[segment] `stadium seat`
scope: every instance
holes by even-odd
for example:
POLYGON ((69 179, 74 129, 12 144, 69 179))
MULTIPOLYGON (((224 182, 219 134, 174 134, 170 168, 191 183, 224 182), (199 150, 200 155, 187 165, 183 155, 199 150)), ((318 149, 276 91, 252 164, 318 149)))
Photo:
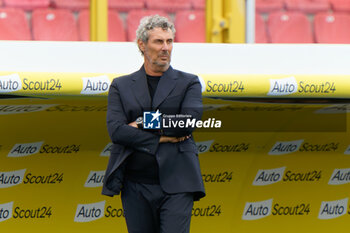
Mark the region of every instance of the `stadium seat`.
POLYGON ((181 10, 190 10, 191 8, 191 0, 150 0, 146 0, 146 5, 148 9, 153 10, 162 10, 168 12, 175 12, 181 10))
POLYGON ((2 0, 0 0, 0 8, 3 4, 2 0))
POLYGON ((196 42, 203 43, 206 41, 205 20, 205 12, 201 10, 196 10, 198 11, 178 11, 175 18, 176 34, 175 40, 178 42, 196 42))
POLYGON ((303 12, 312 14, 323 11, 328 11, 330 8, 329 0, 285 0, 287 10, 292 11, 301 11, 303 12))
POLYGON ((57 8, 63 8, 70 9, 76 11, 83 9, 85 9, 89 8, 90 4, 90 0, 53 0, 53 6, 57 8))
POLYGON ((258 43, 268 43, 266 28, 266 24, 265 24, 264 20, 260 14, 256 14, 255 19, 255 42, 258 43))
POLYGON ((28 21, 27 21, 25 13, 20 9, 4 8, 0 9, 0 40, 31 40, 31 33, 29 27, 28 21))
POLYGON ((133 10, 129 12, 127 16, 127 40, 130 41, 134 41, 136 37, 136 31, 140 22, 141 19, 146 16, 157 14, 163 16, 168 17, 168 16, 164 11, 148 10, 133 10))
POLYGON ((12 7, 21 8, 25 10, 33 10, 39 8, 45 8, 49 7, 50 3, 50 0, 3 0, 4 5, 7 7, 12 7))
POLYGON ((108 0, 109 8, 111 8, 115 9, 120 12, 126 12, 131 10, 142 9, 144 8, 145 4, 145 0, 108 0))
POLYGON ((336 12, 345 11, 350 12, 350 1, 348 0, 330 0, 330 1, 333 11, 338 11, 336 12))
POLYGON ((340 13, 319 13, 315 15, 314 22, 315 37, 317 43, 350 43, 350 16, 349 14, 338 12, 340 13))
POLYGON ((313 43, 313 37, 310 23, 306 15, 299 12, 274 12, 269 15, 267 23, 271 43, 313 43))
POLYGON ((45 40, 68 41, 78 41, 78 34, 75 19, 71 11, 63 9, 54 10, 50 9, 39 9, 33 11, 32 16, 32 26, 33 36, 34 40, 45 40))
MULTIPOLYGON (((122 19, 121 19, 119 15, 116 11, 110 10, 109 9, 108 20, 108 40, 111 41, 126 41, 126 34, 122 19)), ((78 30, 80 38, 83 41, 90 41, 90 25, 89 18, 90 20, 89 10, 82 10, 79 15, 78 24, 78 30)))
POLYGON ((192 0, 192 5, 193 9, 198 10, 204 10, 206 7, 206 0, 192 0))
POLYGON ((284 0, 256 0, 256 8, 257 12, 264 13, 266 13, 274 11, 282 10, 284 7, 284 0))

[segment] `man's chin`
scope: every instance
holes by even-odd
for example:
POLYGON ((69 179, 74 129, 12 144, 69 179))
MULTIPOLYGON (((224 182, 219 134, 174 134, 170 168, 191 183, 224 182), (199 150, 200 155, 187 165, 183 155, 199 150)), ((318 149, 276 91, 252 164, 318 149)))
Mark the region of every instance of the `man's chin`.
POLYGON ((168 69, 170 65, 170 62, 163 62, 165 63, 161 62, 163 63, 158 63, 156 64, 159 68, 160 69, 164 71, 168 69))

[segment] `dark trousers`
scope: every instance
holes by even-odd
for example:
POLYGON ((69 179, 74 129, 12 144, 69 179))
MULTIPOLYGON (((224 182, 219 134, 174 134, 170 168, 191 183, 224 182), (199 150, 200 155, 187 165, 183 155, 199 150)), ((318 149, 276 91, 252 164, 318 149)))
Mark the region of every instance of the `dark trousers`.
POLYGON ((128 230, 129 233, 189 233, 190 229, 190 223, 193 204, 193 193, 166 194, 161 188, 160 185, 135 183, 130 181, 125 181, 121 196, 123 208, 128 230))

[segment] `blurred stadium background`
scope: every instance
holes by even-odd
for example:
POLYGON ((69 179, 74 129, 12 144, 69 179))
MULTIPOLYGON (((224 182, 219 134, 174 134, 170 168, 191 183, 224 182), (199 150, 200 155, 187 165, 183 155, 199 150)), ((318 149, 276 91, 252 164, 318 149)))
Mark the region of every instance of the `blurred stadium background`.
MULTIPOLYGON (((108 0, 108 41, 133 41, 135 37, 135 30, 142 16, 156 13, 171 18, 177 26, 176 42, 219 42, 238 43, 247 42, 247 37, 245 33, 252 30, 256 36, 248 42, 265 43, 350 43, 350 0, 344 0, 206 0, 108 0), (254 21, 248 25, 248 16, 254 21), (251 17, 247 11, 255 12, 251 17), (225 32, 230 34, 225 40, 225 32)), ((66 41, 90 41, 90 36, 89 20, 90 16, 90 0, 0 0, 0 40, 43 40, 66 41)), ((92 0, 92 9, 106 0, 92 0)))

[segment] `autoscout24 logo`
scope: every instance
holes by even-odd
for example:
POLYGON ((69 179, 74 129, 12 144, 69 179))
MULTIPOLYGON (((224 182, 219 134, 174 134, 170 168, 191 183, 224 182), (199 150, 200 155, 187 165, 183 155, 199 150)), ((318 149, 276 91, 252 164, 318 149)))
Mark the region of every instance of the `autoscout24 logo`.
POLYGON ((157 111, 152 111, 144 112, 143 117, 143 129, 154 129, 177 128, 195 128, 193 127, 200 128, 221 128, 222 121, 213 118, 209 118, 203 121, 201 120, 193 119, 191 115, 183 114, 167 115, 160 113, 158 109, 157 111))

